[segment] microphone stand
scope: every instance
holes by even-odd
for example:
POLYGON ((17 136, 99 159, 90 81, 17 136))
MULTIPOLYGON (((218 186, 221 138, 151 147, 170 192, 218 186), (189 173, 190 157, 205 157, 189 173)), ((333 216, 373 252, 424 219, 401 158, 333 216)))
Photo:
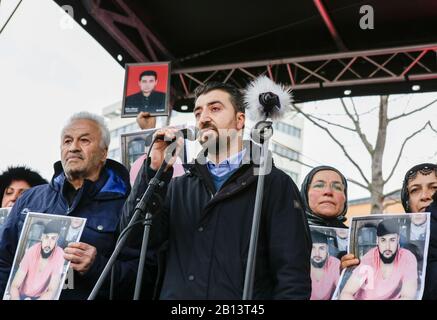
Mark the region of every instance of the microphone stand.
MULTIPOLYGON (((165 159, 170 159, 170 157, 166 157, 153 178, 149 181, 148 186, 141 199, 136 206, 134 210, 134 213, 127 227, 122 232, 113 252, 87 300, 94 300, 108 275, 116 261, 117 258, 125 244, 134 224, 137 224, 140 220, 138 219, 143 219, 144 229, 139 265, 137 273, 136 283, 134 296, 134 300, 139 300, 141 288, 141 283, 144 267, 150 230, 152 223, 152 213, 158 210, 160 204, 156 198, 152 198, 157 187, 163 187, 164 182, 160 180, 163 173, 168 164, 165 159), (147 211, 146 215, 143 214, 147 211)), ((112 273, 112 278, 114 278, 114 273, 112 273)))
POLYGON ((263 199, 264 181, 267 170, 269 149, 269 140, 273 134, 272 121, 264 120, 258 122, 255 126, 252 134, 259 132, 259 140, 261 144, 260 163, 259 177, 258 178, 256 196, 252 225, 246 270, 242 300, 253 300, 253 291, 255 271, 256 257, 257 245, 259 233, 259 229, 261 214, 262 203, 263 199))

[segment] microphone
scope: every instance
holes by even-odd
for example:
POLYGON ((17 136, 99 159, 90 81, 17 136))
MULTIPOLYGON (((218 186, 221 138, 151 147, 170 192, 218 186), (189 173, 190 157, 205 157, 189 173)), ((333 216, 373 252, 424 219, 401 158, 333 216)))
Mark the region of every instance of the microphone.
MULTIPOLYGON (((182 136, 184 139, 185 140, 195 141, 197 139, 198 131, 199 131, 197 127, 191 126, 186 126, 186 127, 179 129, 177 133, 176 134, 176 138, 173 138, 169 143, 175 142, 177 138, 182 136)), ((157 140, 164 140, 164 135, 158 135, 154 138, 157 140)))
POLYGON ((269 118, 273 120, 278 120, 285 116, 286 112, 291 110, 292 97, 291 96, 291 89, 287 89, 285 86, 277 84, 266 76, 260 76, 250 83, 247 88, 244 96, 244 100, 246 107, 246 113, 250 119, 257 122, 269 118))

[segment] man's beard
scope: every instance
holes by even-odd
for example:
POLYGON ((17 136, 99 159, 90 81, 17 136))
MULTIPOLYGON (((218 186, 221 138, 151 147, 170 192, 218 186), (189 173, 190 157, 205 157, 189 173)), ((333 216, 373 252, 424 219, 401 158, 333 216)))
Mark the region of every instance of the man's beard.
POLYGON ((379 250, 379 254, 380 258, 384 264, 389 264, 393 263, 393 262, 395 258, 397 253, 397 248, 396 250, 389 258, 385 257, 379 250))
POLYGON ((221 145, 220 140, 219 132, 217 128, 214 125, 210 124, 211 125, 207 125, 200 130, 208 129, 208 128, 214 131, 215 131, 216 134, 210 135, 204 140, 203 141, 199 139, 200 144, 201 144, 203 149, 208 151, 208 154, 219 154, 221 145))
POLYGON ((41 249, 41 255, 43 259, 45 259, 49 258, 53 251, 53 249, 52 249, 48 252, 46 253, 43 249, 42 247, 41 249))
POLYGON ((71 167, 66 164, 62 166, 63 167, 65 174, 69 180, 73 180, 83 178, 86 174, 86 170, 84 166, 79 166, 71 167))
POLYGON ((323 268, 326 262, 327 258, 326 258, 319 262, 315 261, 312 257, 311 259, 311 263, 313 267, 318 268, 323 268))

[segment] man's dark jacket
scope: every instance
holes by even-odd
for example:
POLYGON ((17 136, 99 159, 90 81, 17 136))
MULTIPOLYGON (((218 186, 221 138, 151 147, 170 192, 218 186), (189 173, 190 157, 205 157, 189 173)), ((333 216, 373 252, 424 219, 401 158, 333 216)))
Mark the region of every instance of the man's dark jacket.
MULTIPOLYGON (((164 201, 163 209, 154 215, 148 251, 148 265, 145 272, 145 279, 150 282, 145 287, 155 285, 161 299, 238 299, 242 298, 258 176, 253 173, 256 167, 252 160, 258 158, 260 148, 246 143, 247 148, 242 166, 229 178, 217 193, 209 172, 205 164, 196 163, 188 166, 185 175, 172 179, 168 186, 161 189, 160 195, 164 201), (158 280, 155 284, 150 280, 154 276, 151 272, 154 262, 158 267, 158 280)), ((273 166, 271 173, 266 176, 256 263, 254 299, 309 299, 311 293, 310 264, 311 240, 298 189, 290 177, 273 166)), ((123 210, 122 226, 126 226, 134 207, 146 188, 146 168, 144 164, 123 210)), ((172 169, 166 173, 165 181, 169 181, 172 175, 172 169)), ((148 180, 156 173, 148 167, 148 180)), ((142 237, 134 236, 137 240, 142 237)))
POLYGON ((125 108, 127 109, 126 112, 128 113, 129 108, 137 108, 136 111, 131 111, 135 113, 140 112, 148 112, 152 113, 161 112, 161 113, 165 111, 165 93, 160 92, 156 91, 152 91, 148 97, 145 97, 141 91, 137 93, 126 97, 125 108))
MULTIPOLYGON (((50 184, 37 186, 26 191, 18 200, 13 207, 5 223, 0 243, 0 294, 3 295, 8 279, 21 231, 27 212, 36 212, 81 217, 87 219, 80 241, 96 247, 97 251, 97 256, 89 271, 83 275, 74 272, 73 289, 62 290, 61 299, 86 299, 90 293, 108 260, 114 248, 117 237, 121 212, 125 201, 130 191, 129 175, 126 169, 121 164, 108 159, 97 182, 86 180, 69 207, 65 193, 66 178, 60 162, 55 163, 55 174, 50 184)), ((139 253, 138 249, 125 248, 116 264, 115 297, 131 299, 133 295, 133 290, 138 262, 139 253)), ((108 297, 108 282, 100 293, 99 297, 108 297)))

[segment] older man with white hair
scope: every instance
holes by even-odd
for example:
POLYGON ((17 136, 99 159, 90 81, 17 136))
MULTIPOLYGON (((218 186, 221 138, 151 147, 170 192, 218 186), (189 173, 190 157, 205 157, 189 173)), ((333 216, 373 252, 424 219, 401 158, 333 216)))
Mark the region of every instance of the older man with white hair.
MULTIPOLYGON (((4 231, 0 240, 0 293, 5 290, 22 226, 27 212, 38 212, 87 218, 86 225, 80 242, 68 244, 64 251, 64 258, 71 262, 71 267, 74 271, 72 290, 62 290, 61 299, 83 299, 87 298, 114 248, 117 238, 118 225, 122 207, 130 191, 129 174, 121 164, 106 158, 110 139, 110 135, 102 117, 86 112, 81 112, 72 116, 64 127, 61 134, 61 160, 54 164, 55 173, 50 184, 35 187, 26 192, 16 203, 5 224, 4 231)), ((138 263, 138 251, 125 248, 115 266, 116 272, 115 286, 120 297, 128 298, 134 282, 138 263)), ((101 297, 107 297, 108 285, 101 290, 101 297)))

